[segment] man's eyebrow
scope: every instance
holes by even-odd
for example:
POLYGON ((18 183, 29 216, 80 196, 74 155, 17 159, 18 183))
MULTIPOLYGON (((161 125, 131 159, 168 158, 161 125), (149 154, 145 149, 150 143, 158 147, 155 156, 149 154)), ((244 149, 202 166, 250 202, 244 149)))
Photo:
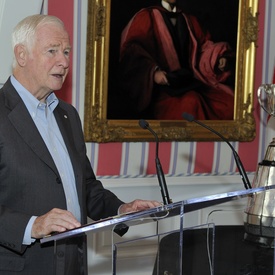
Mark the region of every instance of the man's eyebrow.
MULTIPOLYGON (((54 47, 55 48, 60 47, 61 43, 57 44, 51 44, 47 46, 49 47, 54 47)), ((70 46, 65 47, 66 50, 71 50, 72 47, 70 46)))

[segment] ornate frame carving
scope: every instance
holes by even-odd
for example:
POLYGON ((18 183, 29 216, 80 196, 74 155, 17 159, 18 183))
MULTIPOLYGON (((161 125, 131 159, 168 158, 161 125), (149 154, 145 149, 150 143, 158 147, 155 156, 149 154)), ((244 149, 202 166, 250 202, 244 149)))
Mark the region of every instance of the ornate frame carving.
MULTIPOLYGON (((140 128, 137 120, 112 120, 107 118, 108 78, 108 67, 110 35, 111 0, 88 0, 86 64, 85 111, 84 124, 85 138, 87 142, 113 142, 150 141, 154 139, 150 132, 140 128)), ((231 141, 252 141, 255 136, 255 124, 253 112, 253 102, 255 59, 256 46, 258 35, 258 0, 239 0, 236 67, 234 119, 223 121, 207 120, 203 122, 222 134, 231 141)), ((220 139, 210 132, 196 124, 184 121, 149 120, 150 125, 157 133, 161 141, 215 141, 220 139)))

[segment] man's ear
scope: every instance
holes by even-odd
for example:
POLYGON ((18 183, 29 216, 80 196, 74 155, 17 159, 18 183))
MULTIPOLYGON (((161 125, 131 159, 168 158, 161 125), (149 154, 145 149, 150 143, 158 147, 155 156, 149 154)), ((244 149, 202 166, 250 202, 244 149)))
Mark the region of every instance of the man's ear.
POLYGON ((20 65, 18 66, 24 67, 26 63, 27 54, 27 50, 25 46, 21 44, 19 44, 15 46, 14 50, 14 54, 18 64, 20 65))

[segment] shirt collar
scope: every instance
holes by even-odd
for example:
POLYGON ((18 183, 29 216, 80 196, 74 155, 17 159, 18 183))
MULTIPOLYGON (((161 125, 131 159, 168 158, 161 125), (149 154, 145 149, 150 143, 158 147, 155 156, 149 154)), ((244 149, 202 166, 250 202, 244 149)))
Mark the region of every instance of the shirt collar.
POLYGON ((59 101, 53 91, 46 99, 46 102, 44 103, 41 102, 30 93, 12 74, 11 78, 11 82, 14 87, 23 101, 32 117, 36 116, 37 110, 38 108, 42 106, 47 106, 49 112, 53 112, 56 107, 57 106, 59 101))
POLYGON ((163 7, 170 12, 176 12, 176 6, 172 9, 174 10, 172 10, 170 5, 168 5, 170 4, 164 1, 161 2, 163 7))

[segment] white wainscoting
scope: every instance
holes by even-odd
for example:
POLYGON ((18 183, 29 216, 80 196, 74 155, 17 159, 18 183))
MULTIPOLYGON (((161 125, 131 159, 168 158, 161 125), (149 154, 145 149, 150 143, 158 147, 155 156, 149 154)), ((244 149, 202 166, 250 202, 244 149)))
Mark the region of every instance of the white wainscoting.
MULTIPOLYGON (((155 235, 156 232, 166 232, 179 228, 179 217, 165 219, 162 223, 153 222, 131 227, 127 233, 122 238, 107 231, 98 233, 88 234, 88 254, 89 274, 103 275, 112 274, 112 237, 114 243, 128 241, 132 239, 155 235)), ((229 176, 201 176, 179 177, 170 177, 166 179, 170 197, 175 203, 186 199, 194 198, 240 190, 244 189, 240 175, 231 175, 229 176)), ((134 242, 130 242, 126 245, 119 248, 119 273, 117 268, 117 274, 139 274, 146 275, 152 273, 157 251, 157 238, 147 238, 134 242)), ((203 209, 189 213, 184 216, 184 226, 187 227, 201 225, 211 221, 217 225, 239 225, 243 224, 244 211, 248 199, 244 198, 226 203, 203 209)), ((137 198, 161 200, 161 196, 156 177, 152 178, 102 179, 104 186, 114 192, 118 197, 127 202, 137 198)), ((252 180, 253 174, 248 177, 252 180)))

